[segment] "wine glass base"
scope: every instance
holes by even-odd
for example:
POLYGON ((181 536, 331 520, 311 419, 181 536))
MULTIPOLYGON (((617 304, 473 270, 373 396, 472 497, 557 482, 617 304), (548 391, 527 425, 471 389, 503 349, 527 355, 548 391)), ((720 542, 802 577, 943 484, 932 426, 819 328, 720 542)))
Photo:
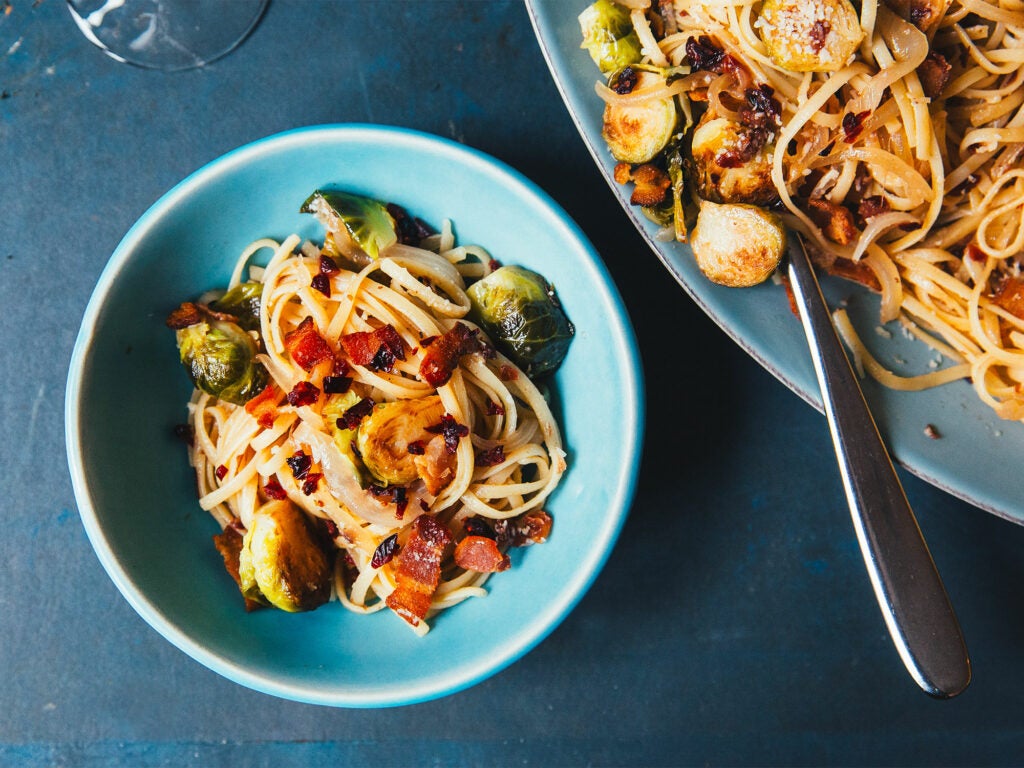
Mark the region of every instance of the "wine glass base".
POLYGON ((91 0, 67 0, 69 11, 83 35, 114 59, 141 67, 166 71, 175 71, 201 67, 231 52, 246 38, 260 20, 269 0, 91 0))

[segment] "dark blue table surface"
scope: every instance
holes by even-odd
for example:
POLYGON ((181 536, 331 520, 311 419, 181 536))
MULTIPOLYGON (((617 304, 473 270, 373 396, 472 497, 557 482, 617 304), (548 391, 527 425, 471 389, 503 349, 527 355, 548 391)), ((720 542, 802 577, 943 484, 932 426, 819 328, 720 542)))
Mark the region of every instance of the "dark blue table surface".
MULTIPOLYGON (((634 231, 594 167, 547 71, 524 8, 519 2, 365 2, 274 0, 257 30, 234 54, 203 69, 167 75, 117 64, 80 37, 61 0, 0 1, 0 403, 3 528, 0 537, 0 765, 450 765, 963 765, 1024 763, 1021 705, 1024 686, 1024 531, 904 474, 906 489, 958 612, 974 662, 975 681, 959 699, 938 702, 921 693, 902 667, 875 604, 846 511, 824 418, 753 363, 683 295, 634 231), (573 215, 597 246, 628 303, 644 359, 649 407, 645 453, 635 502, 615 552, 583 602, 548 639, 512 667, 468 690, 434 702, 388 710, 336 710, 284 701, 239 687, 192 661, 149 628, 119 595, 93 553, 78 517, 64 455, 63 402, 67 367, 79 322, 95 281, 121 236, 144 210, 179 179, 230 148, 298 125, 361 121, 406 126, 446 136, 494 155, 531 177, 573 215), (696 366, 678 369, 664 351, 682 346, 696 366)), ((1020 457, 1007 457, 1006 472, 1019 472, 1020 457)))

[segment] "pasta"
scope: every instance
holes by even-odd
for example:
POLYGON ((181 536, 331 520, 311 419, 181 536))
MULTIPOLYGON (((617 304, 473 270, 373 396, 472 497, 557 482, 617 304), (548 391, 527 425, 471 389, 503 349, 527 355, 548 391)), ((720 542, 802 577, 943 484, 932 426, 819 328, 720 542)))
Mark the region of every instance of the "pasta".
MULTIPOLYGON (((968 377, 979 397, 1004 419, 1024 419, 1024 197, 1024 5, 1020 0, 808 0, 665 0, 630 4, 621 11, 601 0, 581 16, 586 46, 608 77, 595 88, 606 104, 605 133, 617 158, 617 134, 608 127, 622 110, 671 101, 679 118, 674 136, 640 163, 663 171, 663 199, 641 201, 651 218, 666 223, 666 236, 684 240, 695 210, 718 204, 761 205, 781 214, 781 223, 802 233, 820 266, 870 286, 881 295, 881 321, 897 320, 953 363, 950 368, 910 377, 895 376, 876 363, 867 369, 891 387, 917 389, 968 377), (629 72, 643 72, 643 88, 631 89, 629 72), (602 36, 595 36, 594 11, 603 11, 602 36)), ((651 177, 632 161, 615 175, 620 181, 651 177)), ((847 320, 844 334, 859 356, 866 351, 847 320)))
POLYGON ((178 331, 179 348, 197 386, 189 403, 190 459, 198 481, 199 506, 213 515, 224 531, 215 540, 251 607, 264 602, 286 610, 307 610, 334 598, 351 611, 366 614, 390 607, 420 634, 428 631, 426 617, 471 597, 482 596, 489 573, 509 568, 508 548, 546 540, 552 521, 543 506, 567 468, 560 432, 547 400, 530 377, 471 320, 467 283, 486 277, 498 266, 481 247, 456 245, 449 222, 440 234, 383 243, 377 258, 367 258, 368 246, 334 220, 323 249, 292 235, 283 241, 257 240, 241 254, 226 293, 204 304, 183 304, 167 322, 178 331), (248 292, 257 295, 248 338, 253 342, 251 364, 267 384, 218 390, 197 373, 193 339, 200 331, 208 341, 220 327, 243 323, 232 299, 248 292), (292 551, 309 544, 310 552, 266 574, 267 561, 285 550, 274 537, 287 538, 292 551), (285 582, 289 569, 315 588, 285 582), (254 254, 271 253, 264 267, 253 264, 254 254))

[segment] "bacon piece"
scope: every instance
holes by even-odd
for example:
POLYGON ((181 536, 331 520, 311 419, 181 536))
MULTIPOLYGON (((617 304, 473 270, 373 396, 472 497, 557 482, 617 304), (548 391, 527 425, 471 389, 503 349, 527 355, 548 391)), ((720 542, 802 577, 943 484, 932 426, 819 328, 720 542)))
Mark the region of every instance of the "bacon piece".
POLYGON ((479 343, 475 332, 461 322, 455 324, 452 329, 436 339, 424 352, 419 371, 421 376, 427 383, 436 388, 446 384, 458 365, 460 356, 479 350, 479 343))
POLYGON ((845 245, 854 241, 859 234, 854 224, 852 213, 846 208, 824 199, 810 199, 808 203, 808 214, 823 230, 827 238, 841 245, 845 245))
POLYGON ((189 302, 183 303, 168 316, 165 322, 168 327, 175 330, 183 329, 196 324, 204 320, 204 316, 199 305, 189 302))
POLYGON ((628 163, 620 162, 615 165, 613 173, 613 177, 616 182, 620 184, 624 184, 631 180, 632 174, 631 166, 628 163))
POLYGON ((442 434, 429 441, 425 447, 420 445, 421 453, 416 454, 413 448, 413 444, 409 444, 409 452, 414 455, 413 462, 418 475, 424 482, 429 493, 435 496, 452 481, 455 475, 456 460, 454 455, 447 450, 446 441, 442 434))
POLYGON ((847 259, 836 259, 833 263, 826 268, 830 274, 856 282, 876 292, 881 292, 881 286, 874 272, 864 262, 853 262, 847 259))
POLYGON ((386 598, 386 605, 413 626, 417 626, 429 611, 433 595, 440 581, 441 564, 445 551, 452 541, 452 536, 446 527, 431 515, 424 514, 416 518, 411 527, 411 533, 408 540, 395 560, 396 589, 386 598))
POLYGON ((860 220, 866 223, 869 219, 875 216, 890 211, 890 206, 887 199, 880 195, 874 195, 862 198, 858 205, 857 215, 860 220))
POLYGON ((1008 276, 993 296, 994 303, 1017 317, 1024 319, 1024 280, 1008 276))
POLYGON ((327 341, 321 336, 317 330, 312 317, 306 317, 296 329, 286 334, 284 340, 285 347, 295 362, 306 371, 310 371, 314 366, 323 361, 333 358, 333 353, 327 341))
POLYGON ((282 392, 275 384, 271 383, 256 396, 246 402, 243 408, 256 420, 260 427, 267 429, 271 428, 278 414, 278 406, 282 396, 282 392))
POLYGON ((482 573, 492 573, 507 570, 511 565, 510 557, 500 551, 494 539, 483 536, 468 535, 455 548, 454 559, 457 565, 466 570, 470 570, 482 573))
MULTIPOLYGON (((243 536, 238 527, 240 523, 236 520, 230 524, 219 534, 212 537, 216 548, 223 558, 226 570, 235 582, 241 587, 239 568, 240 552, 242 548, 243 536)), ((259 602, 245 597, 245 610, 249 612, 263 607, 259 602)))
POLYGON ((534 510, 514 519, 496 521, 495 526, 496 537, 499 546, 521 547, 529 544, 544 543, 550 534, 552 523, 551 516, 541 510, 534 510))
POLYGON ((651 164, 644 164, 637 168, 632 175, 634 187, 630 200, 633 205, 644 205, 648 206, 662 204, 671 186, 671 180, 666 172, 651 164))
POLYGON ((346 353, 353 363, 377 370, 391 371, 396 360, 405 360, 406 350, 404 342, 394 327, 389 324, 370 332, 359 332, 343 335, 339 340, 346 353))
POLYGON ((941 53, 932 51, 916 70, 925 95, 932 99, 938 98, 949 82, 951 78, 952 67, 941 53))

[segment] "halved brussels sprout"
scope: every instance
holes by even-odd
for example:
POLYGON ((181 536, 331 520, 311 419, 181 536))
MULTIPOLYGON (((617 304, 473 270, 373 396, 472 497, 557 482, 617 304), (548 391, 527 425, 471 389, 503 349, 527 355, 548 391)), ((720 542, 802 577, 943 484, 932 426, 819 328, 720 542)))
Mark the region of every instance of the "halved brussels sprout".
POLYGON ((845 66, 849 58, 857 49, 864 36, 857 10, 849 0, 765 0, 755 25, 773 63, 792 72, 835 72, 845 66))
POLYGON ((370 415, 363 419, 358 428, 357 447, 367 469, 379 480, 387 484, 405 485, 417 479, 420 475, 416 462, 416 454, 410 453, 409 444, 419 443, 421 456, 425 445, 436 436, 426 429, 439 424, 445 412, 445 407, 437 395, 427 397, 377 404, 370 415))
POLYGON ((642 55, 641 44, 631 22, 629 10, 609 0, 598 0, 582 12, 578 17, 583 39, 580 47, 588 50, 592 59, 604 73, 612 72, 627 65, 641 61, 642 55))
POLYGON ((208 315, 203 320, 175 331, 180 358, 193 383, 198 389, 237 405, 242 405, 264 389, 269 379, 266 369, 255 359, 258 349, 252 337, 233 322, 218 319, 208 315))
POLYGON ((692 163, 692 181, 699 197, 718 203, 738 203, 754 205, 766 205, 778 199, 778 193, 771 176, 775 143, 766 141, 753 152, 749 152, 750 129, 735 121, 719 116, 709 109, 702 117, 693 133, 691 149, 692 163))
MULTIPOLYGON (((645 163, 653 159, 670 141, 677 124, 677 112, 675 102, 672 98, 652 98, 638 103, 621 105, 607 104, 604 111, 602 134, 614 158, 622 162, 637 164, 645 163)), ((638 70, 636 89, 647 87, 661 79, 659 75, 638 70)))
POLYGON ((384 204, 376 200, 342 191, 330 190, 316 190, 303 204, 299 212, 314 214, 326 228, 329 236, 337 242, 339 234, 352 239, 370 259, 377 259, 381 251, 397 242, 396 225, 384 204))
POLYGON ((741 204, 717 204, 703 200, 691 240, 691 247, 699 268, 712 282, 731 287, 748 287, 764 282, 778 266, 785 250, 786 236, 784 224, 777 215, 757 206, 741 204))
POLYGON ((332 566, 329 558, 319 543, 304 513, 288 501, 273 501, 257 510, 244 537, 239 558, 239 581, 243 594, 250 599, 262 599, 281 610, 292 612, 313 610, 330 599, 332 566))
POLYGON ((539 274, 518 266, 504 266, 473 284, 467 291, 472 303, 471 317, 482 327, 508 357, 531 376, 549 373, 558 368, 566 354, 575 329, 562 309, 551 285, 539 274))
POLYGON ((238 285, 228 291, 222 296, 210 304, 210 308, 218 312, 229 314, 235 317, 239 326, 246 330, 257 330, 260 326, 260 305, 263 286, 262 282, 245 282, 238 285))

